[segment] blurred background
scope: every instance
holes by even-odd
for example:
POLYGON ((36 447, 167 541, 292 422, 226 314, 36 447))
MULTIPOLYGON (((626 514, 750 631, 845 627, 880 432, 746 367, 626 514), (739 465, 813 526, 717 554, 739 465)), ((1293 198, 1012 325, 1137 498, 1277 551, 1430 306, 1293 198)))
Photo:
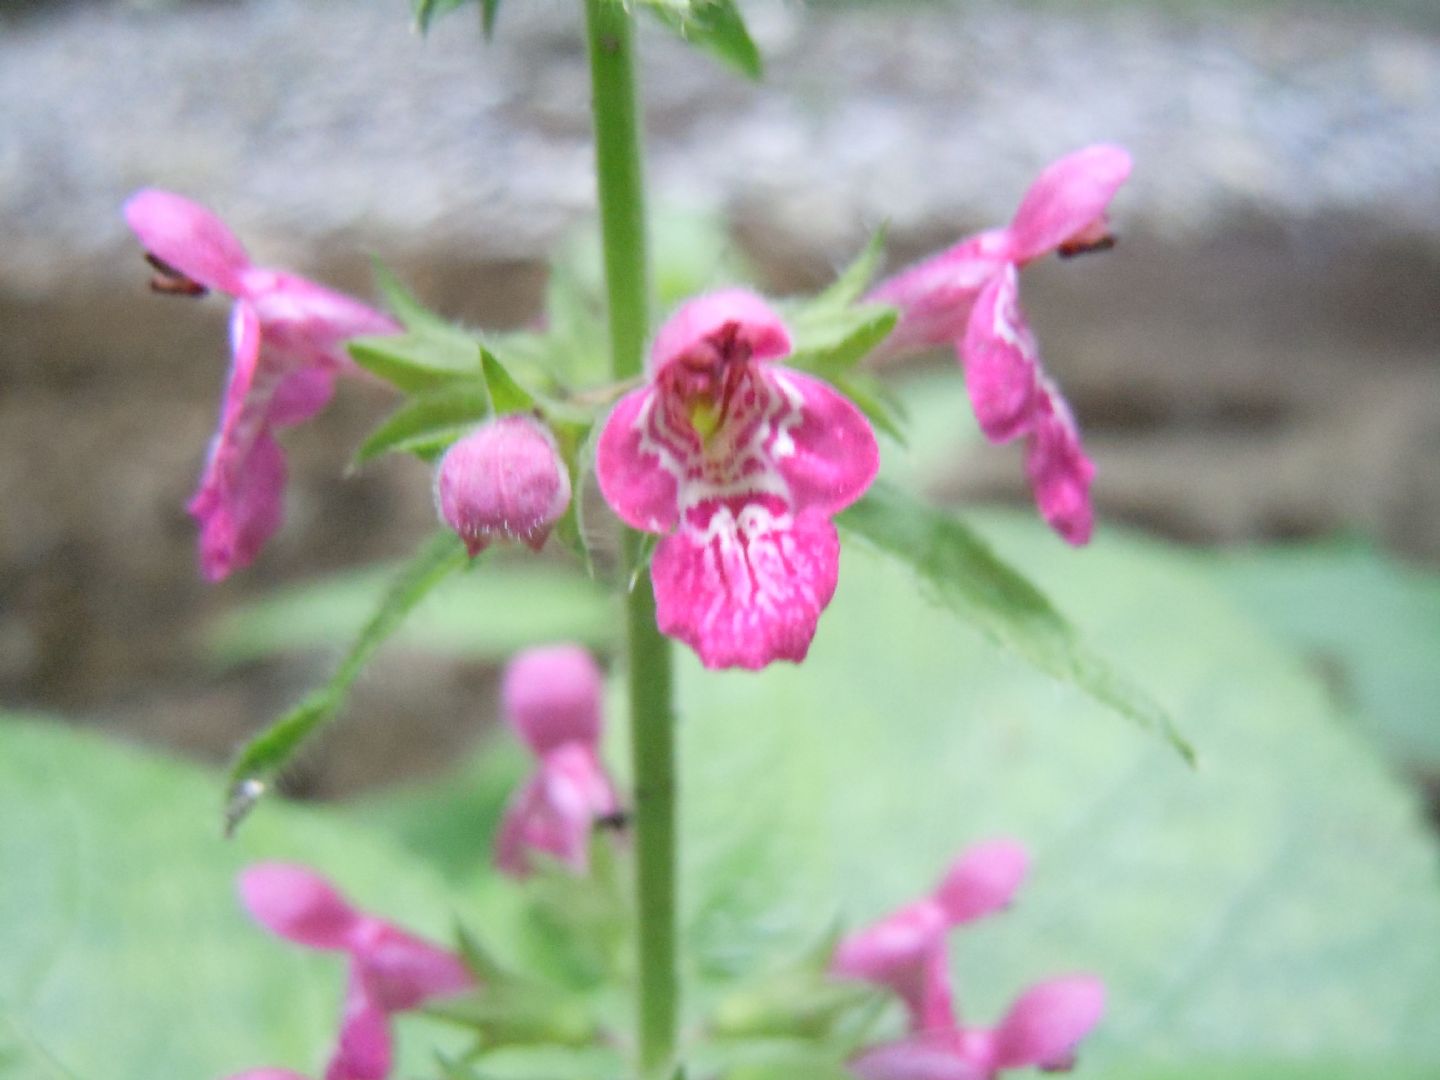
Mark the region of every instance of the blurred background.
MULTIPOLYGON (((1235 599, 1300 648, 1344 708, 1365 714, 1398 771, 1433 788, 1440 773, 1440 10, 1431 0, 1276 4, 1253 1, 794 4, 745 3, 769 71, 753 86, 654 31, 643 40, 652 197, 717 231, 775 295, 819 286, 885 221, 892 267, 1007 217, 1041 166, 1088 141, 1117 140, 1133 150, 1138 169, 1113 208, 1121 245, 1111 254, 1029 270, 1024 297, 1050 370, 1072 402, 1100 471, 1095 490, 1104 527, 1134 526, 1192 545, 1235 599)), ((283 265, 371 298, 370 255, 384 260, 431 307, 477 327, 519 327, 538 315, 549 253, 592 213, 587 76, 572 3, 508 0, 488 45, 470 8, 417 35, 400 0, 246 0, 188 3, 6 2, 0 10, 0 707, 58 714, 216 761, 327 673, 336 651, 321 629, 308 649, 294 609, 262 605, 335 573, 348 592, 323 594, 352 625, 367 566, 409 555, 433 525, 428 471, 417 461, 389 459, 347 473, 351 452, 391 403, 384 389, 351 382, 322 417, 285 436, 291 469, 287 523, 253 568, 217 587, 199 580, 185 503, 196 483, 226 370, 225 303, 156 296, 119 206, 138 186, 170 187, 216 209, 262 264, 283 265)), ((347 706, 347 737, 291 777, 297 794, 338 795, 450 761, 493 715, 496 656, 399 647, 383 653, 347 706)), ((1026 502, 1017 455, 978 444, 961 411, 926 435, 924 487, 945 503, 1026 502)))

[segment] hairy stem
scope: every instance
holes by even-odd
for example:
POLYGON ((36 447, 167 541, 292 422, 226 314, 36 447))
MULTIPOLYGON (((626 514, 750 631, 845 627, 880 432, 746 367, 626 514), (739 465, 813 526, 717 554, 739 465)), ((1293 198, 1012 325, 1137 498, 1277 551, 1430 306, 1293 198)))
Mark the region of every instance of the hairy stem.
MULTIPOLYGON (((653 593, 643 580, 626 597, 638 917, 638 1055, 641 1080, 669 1080, 675 1065, 679 992, 676 963, 676 867, 674 727, 670 646, 656 628, 653 593)), ((619 0, 585 0, 596 146, 597 172, 613 372, 618 380, 640 375, 649 323, 649 277, 643 185, 640 117, 636 89, 631 16, 619 0)), ((625 538, 626 565, 633 566, 641 549, 641 536, 630 531, 625 538)))

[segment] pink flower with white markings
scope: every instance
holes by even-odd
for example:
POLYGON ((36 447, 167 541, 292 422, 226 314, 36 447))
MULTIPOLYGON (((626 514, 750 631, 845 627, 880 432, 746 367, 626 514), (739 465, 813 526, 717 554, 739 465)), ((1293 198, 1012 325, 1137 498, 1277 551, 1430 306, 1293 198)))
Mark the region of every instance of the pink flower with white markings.
MULTIPOLYGON (((338 1042, 325 1073, 325 1080, 382 1080, 389 1075, 393 1056, 389 1018, 394 1013, 417 1008, 433 998, 457 994, 475 987, 475 981, 458 956, 380 919, 356 910, 323 878, 302 866, 267 862, 249 867, 239 878, 241 899, 253 918, 272 933, 310 948, 347 952, 351 962, 338 1042)), ((262 1077, 285 1078, 295 1075, 283 1070, 260 1070, 241 1075, 257 1080, 262 1077)))
POLYGON ((888 356, 941 344, 955 345, 979 425, 989 439, 998 443, 1026 437, 1026 473, 1043 517, 1060 536, 1076 546, 1088 542, 1094 527, 1089 492, 1095 469, 1081 447, 1078 428, 1065 401, 1041 365, 1036 342, 1019 302, 1018 269, 1051 251, 1066 256, 1113 246, 1106 222, 1107 206, 1132 169, 1130 154, 1118 146, 1098 143, 1052 162, 1029 188, 1009 226, 982 232, 884 281, 867 298, 898 307, 902 316, 883 349, 888 356))
POLYGON ((839 542, 831 517, 860 497, 878 470, 878 447, 868 421, 849 400, 819 379, 771 362, 790 353, 790 336, 777 314, 752 292, 729 288, 684 303, 660 329, 649 356, 647 384, 621 398, 604 425, 597 452, 597 474, 603 496, 622 520, 635 529, 662 534, 651 567, 659 630, 690 645, 708 668, 760 668, 777 659, 803 660, 838 578, 839 542))
POLYGON ((1014 841, 996 840, 972 847, 956 860, 934 892, 840 942, 829 969, 837 976, 862 979, 888 987, 907 1005, 910 1033, 901 1040, 864 1049, 848 1063, 860 1080, 994 1080, 1002 1070, 1034 1066, 1049 1071, 1071 1068, 1078 1043, 1098 1024, 1104 1005, 1104 987, 1090 975, 1066 976, 1041 983, 1024 992, 995 1029, 962 1026, 955 1013, 945 938, 950 929, 1009 907, 1026 874, 1029 858, 1014 841))
POLYGON ((873 925, 846 937, 839 943, 830 967, 833 974, 882 984, 895 992, 907 1006, 912 1031, 945 1030, 953 1025, 953 1000, 945 941, 948 930, 1008 907, 1025 876, 1028 860, 1023 848, 1010 840, 996 840, 973 846, 953 863, 933 893, 907 905, 873 925))
POLYGON ((538 552, 569 504, 571 493, 570 477, 551 430, 539 420, 527 414, 511 414, 487 421, 451 445, 435 469, 435 500, 441 519, 463 539, 470 554, 476 556, 498 538, 516 539, 538 552))
POLYGON ((288 272, 254 266, 236 236, 209 210, 177 194, 145 188, 126 201, 124 215, 158 271, 152 285, 159 291, 197 296, 214 289, 235 297, 230 327, 232 364, 218 425, 199 488, 186 509, 200 526, 200 561, 203 574, 214 582, 251 563, 282 521, 286 464, 274 431, 310 418, 330 400, 336 375, 354 369, 342 346, 348 338, 400 332, 396 322, 353 299, 288 272))
POLYGON ((533 870, 531 853, 544 853, 581 875, 588 869, 590 839, 596 823, 620 812, 618 796, 600 758, 602 677, 594 661, 583 648, 573 645, 555 645, 529 649, 519 654, 507 667, 502 684, 502 704, 506 721, 537 758, 537 768, 506 809, 497 838, 495 860, 500 870, 518 878, 533 870))

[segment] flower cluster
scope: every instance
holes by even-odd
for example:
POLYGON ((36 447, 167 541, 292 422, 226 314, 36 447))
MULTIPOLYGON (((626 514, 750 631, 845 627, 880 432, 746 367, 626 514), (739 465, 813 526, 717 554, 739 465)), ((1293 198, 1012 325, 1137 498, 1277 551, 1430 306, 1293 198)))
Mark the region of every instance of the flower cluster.
POLYGON ((626 525, 663 536, 653 554, 652 577, 659 630, 692 646, 707 667, 759 668, 777 659, 803 660, 838 578, 839 542, 831 517, 861 496, 878 470, 878 447, 868 421, 848 399, 821 380, 772 362, 790 353, 792 339, 778 315, 754 293, 730 288, 684 303, 658 331, 648 362, 646 385, 623 396, 607 419, 598 444, 596 470, 603 497, 626 525))
POLYGON ((902 317, 883 348, 889 356, 942 344, 953 344, 964 369, 968 391, 982 432, 995 443, 1026 438, 1026 472, 1041 513, 1058 534, 1074 545, 1087 543, 1094 528, 1089 491, 1095 469, 1081 447, 1078 430, 1069 407, 1040 364, 1037 344, 1019 302, 1018 270, 1051 251, 1068 256, 1113 245, 1106 223, 1107 205, 1131 171, 1131 158, 1123 148, 1103 144, 1086 147, 1054 162, 1031 184, 1009 226, 979 233, 880 283, 868 298, 897 307, 902 317))
POLYGON ((945 939, 951 929, 1008 907, 1025 876, 1028 861, 1022 847, 1003 840, 975 846, 955 861, 934 893, 903 907, 877 923, 842 940, 830 965, 833 975, 872 982, 890 989, 906 1004, 910 1033, 903 1039, 865 1049, 849 1063, 860 1080, 992 1080, 1004 1069, 1034 1066, 1053 1071, 1072 1067, 1076 1045, 1097 1025, 1104 1007, 1104 986, 1092 976, 1076 975, 1047 980, 1022 994, 994 1029, 964 1026, 956 1019, 945 939))
POLYGON ((200 526, 200 565, 206 577, 215 582, 250 564, 282 521, 286 464, 274 430, 304 421, 322 409, 332 395, 336 375, 354 370, 342 347, 350 337, 396 333, 400 327, 384 314, 299 276, 253 265, 240 241, 212 212, 180 195, 147 188, 129 198, 123 211, 157 271, 153 284, 158 291, 198 296, 213 288, 235 297, 230 326, 232 365, 219 421, 199 488, 187 508, 200 526))
MULTIPOLYGON (((389 1019, 392 1014, 417 1008, 432 999, 472 990, 476 982, 458 957, 383 920, 354 909, 327 881, 302 866, 266 862, 250 867, 240 876, 240 897, 253 918, 272 933, 307 947, 344 952, 349 956, 350 968, 338 1042, 323 1080, 384 1080, 391 1071, 393 1053, 389 1019)), ((238 1074, 230 1080, 304 1080, 288 1070, 262 1069, 238 1074)))
POLYGON ((530 649, 518 655, 507 668, 501 689, 505 721, 537 758, 537 769, 506 808, 497 839, 494 862, 503 872, 520 878, 532 871, 533 855, 546 855, 581 875, 587 870, 590 839, 596 823, 620 813, 619 799, 600 758, 602 676, 590 655, 578 646, 563 644, 530 649))

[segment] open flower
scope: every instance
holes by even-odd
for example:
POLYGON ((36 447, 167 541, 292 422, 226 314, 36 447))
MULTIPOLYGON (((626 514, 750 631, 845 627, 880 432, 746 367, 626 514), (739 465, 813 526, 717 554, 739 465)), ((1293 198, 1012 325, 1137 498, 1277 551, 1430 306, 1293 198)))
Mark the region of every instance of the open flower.
MULTIPOLYGON (((250 867, 239 877, 242 902, 258 923, 277 935, 311 948, 347 952, 351 962, 338 1042, 325 1074, 325 1080, 383 1080, 390 1072, 393 1054, 389 1018, 393 1013, 417 1008, 432 998, 452 995, 474 988, 475 981, 458 956, 382 920, 354 909, 325 879, 301 866, 264 862, 250 867)), ((294 1075, 282 1070, 258 1070, 243 1075, 253 1080, 263 1077, 285 1078, 294 1075)))
POLYGON ((953 1002, 945 939, 949 929, 1001 910, 1010 904, 1025 875, 1029 861, 1022 847, 1010 840, 995 840, 972 847, 953 863, 933 893, 907 905, 878 922, 841 940, 829 968, 834 975, 877 983, 893 990, 907 1006, 912 1031, 947 1030, 953 1025, 953 1002))
POLYGON ((662 535, 651 568, 659 629, 693 647, 708 668, 761 668, 775 659, 803 660, 838 578, 839 543, 831 517, 861 496, 878 470, 878 447, 868 422, 853 404, 823 381, 771 362, 790 353, 790 336, 778 316, 755 293, 729 288, 684 303, 659 330, 649 358, 647 384, 621 398, 607 420, 597 448, 597 475, 604 498, 628 526, 662 535))
POLYGON ((1026 472, 1041 513, 1056 532, 1073 545, 1087 542, 1094 528, 1089 489, 1095 470, 1081 447, 1078 429, 1067 404, 1041 366, 1036 342, 1019 302, 1018 269, 1051 251, 1066 256, 1113 246, 1106 222, 1107 205, 1131 171, 1131 156, 1120 147, 1099 143, 1069 154, 1048 166, 1027 191, 1010 225, 978 234, 880 283, 867 298, 898 307, 902 316, 883 350, 890 355, 946 343, 956 346, 979 425, 988 438, 998 443, 1026 437, 1026 472))
POLYGON ((232 365, 218 425, 199 488, 187 508, 200 526, 200 561, 203 574, 214 582, 249 564, 281 523, 286 464, 273 432, 312 417, 330 399, 336 374, 353 368, 342 347, 349 337, 399 332, 394 321, 357 301, 288 272, 254 266, 236 236, 209 210, 177 194, 145 188, 126 201, 124 215, 158 271, 153 283, 158 291, 199 296, 212 288, 235 297, 230 327, 232 365))
POLYGON ((478 555, 496 538, 518 540, 538 552, 569 504, 571 491, 569 475, 550 429, 532 415, 512 414, 488 420, 450 446, 435 469, 435 500, 441 519, 463 539, 471 556, 478 555))
POLYGON ((848 1062, 851 1070, 862 1080, 994 1080, 1003 1070, 1036 1067, 1044 1071, 1063 1071, 1073 1068, 1078 1043, 1097 1025, 1104 1011, 1104 986, 1092 976, 1076 975, 1047 980, 1030 988, 1017 999, 1000 1023, 993 1029, 964 1027, 952 1021, 948 1029, 932 1029, 895 1042, 867 1048, 848 1062))
POLYGON ((619 813, 619 800, 599 756, 602 680, 595 662, 583 648, 573 645, 555 645, 524 650, 508 665, 502 684, 502 705, 506 721, 539 760, 536 770, 506 809, 497 838, 495 861, 501 871, 520 878, 531 872, 531 853, 545 853, 580 874, 587 870, 591 835, 597 821, 619 813))
POLYGON ((1043 982, 1024 992, 994 1029, 962 1026, 955 1012, 945 937, 951 928, 1002 910, 1011 903, 1027 871, 1028 859, 1020 845, 1006 839, 973 846, 953 863, 936 890, 840 942, 831 963, 831 974, 873 982, 892 989, 907 1006, 910 1032, 904 1039, 864 1049, 848 1063, 861 1080, 993 1080, 1004 1069, 1036 1066, 1047 1071, 1072 1067, 1076 1046, 1099 1021, 1104 1005, 1104 986, 1091 975, 1072 975, 1043 982))

